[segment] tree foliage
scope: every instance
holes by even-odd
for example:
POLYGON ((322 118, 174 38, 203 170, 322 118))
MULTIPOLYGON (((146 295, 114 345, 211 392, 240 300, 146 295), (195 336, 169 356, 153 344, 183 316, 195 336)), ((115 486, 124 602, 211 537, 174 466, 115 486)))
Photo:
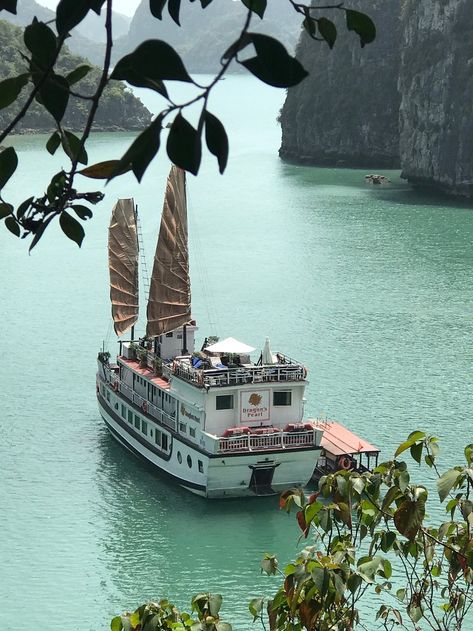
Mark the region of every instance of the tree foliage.
MULTIPOLYGON (((321 477, 317 492, 307 497, 301 489, 288 490, 280 497, 280 507, 288 512, 295 510, 302 539, 310 540, 310 545, 303 548, 295 560, 281 570, 277 558, 267 553, 261 562, 261 571, 268 575, 280 575, 281 586, 270 600, 261 597, 253 598, 247 606, 253 621, 272 631, 352 631, 356 628, 411 629, 429 628, 435 631, 457 631, 468 628, 466 617, 473 603, 473 501, 471 494, 473 475, 473 444, 464 448, 464 462, 441 473, 437 465, 439 450, 438 439, 416 430, 399 446, 392 459, 379 465, 372 472, 340 471, 321 477), (359 604, 373 591, 380 607, 360 613, 359 604), (430 472, 436 477, 436 488, 432 494, 426 479, 431 478, 430 472), (414 461, 414 469, 402 458, 407 452, 414 461), (418 470, 423 475, 421 484, 413 480, 418 470), (415 465, 422 465, 430 470, 429 474, 415 465)), ((214 614, 220 608, 221 599, 218 595, 200 594, 193 599, 192 608, 198 619, 194 621, 165 601, 140 607, 135 613, 112 620, 112 631, 131 630, 191 629, 195 631, 220 631, 231 628, 227 623, 224 628, 214 614), (173 626, 167 621, 151 624, 146 607, 157 607, 161 619, 169 606, 173 612, 173 626), (218 602, 218 609, 211 613, 210 602, 218 602), (195 603, 204 603, 200 609, 195 603)))
MULTIPOLYGON (((268 0, 241 0, 246 9, 246 17, 240 31, 222 52, 220 70, 208 85, 202 85, 189 75, 179 54, 167 43, 158 39, 150 39, 122 58, 111 69, 112 31, 112 0, 60 0, 56 10, 54 23, 45 23, 35 19, 23 29, 23 43, 20 52, 25 67, 0 83, 0 111, 10 107, 11 116, 0 135, 1 144, 32 108, 47 116, 56 130, 46 143, 47 152, 52 153, 61 148, 70 161, 70 167, 54 174, 44 194, 26 199, 15 209, 4 196, 3 189, 16 170, 18 157, 12 147, 0 163, 0 200, 5 226, 16 236, 31 237, 30 249, 36 245, 49 224, 57 217, 64 234, 80 245, 84 230, 74 214, 81 220, 90 218, 92 211, 78 213, 76 209, 78 199, 94 205, 104 197, 101 191, 78 192, 74 185, 77 173, 89 178, 109 180, 131 170, 139 182, 161 146, 161 133, 163 126, 170 127, 166 145, 167 155, 176 165, 194 174, 198 174, 204 144, 217 161, 220 173, 225 170, 230 146, 225 129, 215 112, 208 111, 208 103, 213 88, 224 75, 232 63, 237 63, 263 82, 279 88, 287 88, 297 84, 308 75, 302 65, 276 38, 251 31, 252 21, 263 19, 268 0), (166 99, 166 105, 141 132, 122 157, 112 156, 106 162, 89 166, 86 144, 101 104, 120 79, 128 84, 157 92, 166 99), (104 10, 107 39, 102 70, 95 77, 93 93, 82 90, 90 69, 85 63, 65 64, 64 45, 70 31, 79 25, 92 10, 99 15, 104 10), (175 102, 169 92, 173 80, 192 84, 194 94, 187 102, 175 102), (73 133, 66 115, 73 100, 84 115, 80 134, 73 133), (201 106, 197 125, 193 126, 186 118, 186 109, 195 102, 201 106)), ((357 35, 362 46, 374 41, 376 33, 375 26, 367 15, 344 7, 344 2, 319 8, 288 0, 296 12, 301 13, 302 23, 313 39, 334 45, 337 33, 333 22, 320 12, 342 11, 346 19, 346 27, 357 35)), ((172 19, 179 26, 183 3, 179 0, 149 0, 151 13, 156 20, 172 19)), ((16 13, 18 0, 0 1, 0 11, 16 13)), ((199 0, 203 11, 213 0, 199 0)), ((210 38, 213 24, 208 24, 210 38)))

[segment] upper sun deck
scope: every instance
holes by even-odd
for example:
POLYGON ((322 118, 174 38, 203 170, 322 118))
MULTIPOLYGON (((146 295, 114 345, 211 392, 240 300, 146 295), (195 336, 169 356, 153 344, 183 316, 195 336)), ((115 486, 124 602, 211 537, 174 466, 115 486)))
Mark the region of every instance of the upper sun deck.
POLYGON ((174 376, 200 388, 237 386, 241 385, 268 382, 284 382, 305 381, 307 374, 307 370, 304 365, 284 355, 277 353, 277 363, 268 364, 240 363, 233 363, 223 364, 220 357, 204 357, 197 360, 192 356, 184 356, 176 357, 171 363, 163 365, 163 376, 169 379, 174 376))

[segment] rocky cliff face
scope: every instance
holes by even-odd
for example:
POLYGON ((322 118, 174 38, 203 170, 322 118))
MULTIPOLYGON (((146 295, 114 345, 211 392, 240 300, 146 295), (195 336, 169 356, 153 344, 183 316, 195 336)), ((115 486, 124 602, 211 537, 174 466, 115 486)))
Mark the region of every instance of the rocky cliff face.
POLYGON ((282 137, 280 155, 283 159, 310 164, 346 166, 360 166, 372 168, 399 166, 399 140, 398 117, 400 97, 397 87, 399 68, 400 11, 398 0, 351 0, 346 6, 368 13, 378 28, 375 42, 361 49, 357 35, 347 32, 342 14, 337 19, 338 39, 332 51, 325 43, 314 41, 304 32, 299 42, 297 55, 311 75, 300 84, 289 90, 281 113, 282 137))
POLYGON ((435 188, 451 194, 473 197, 473 153, 472 149, 473 125, 473 18, 471 0, 438 0, 426 2, 404 1, 402 19, 404 40, 402 50, 400 80, 399 84, 402 95, 400 110, 400 143, 402 158, 402 175, 412 183, 425 187, 435 188))

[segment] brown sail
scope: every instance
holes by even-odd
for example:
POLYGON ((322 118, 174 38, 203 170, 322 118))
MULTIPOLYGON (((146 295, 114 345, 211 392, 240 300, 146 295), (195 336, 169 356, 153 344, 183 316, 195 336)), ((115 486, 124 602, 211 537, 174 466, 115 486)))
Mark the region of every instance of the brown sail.
POLYGON ((120 199, 113 209, 109 229, 109 255, 110 293, 115 333, 120 336, 133 326, 137 320, 139 307, 138 272, 138 247, 136 217, 133 199, 120 199))
POLYGON ((176 166, 172 166, 168 179, 151 281, 147 311, 147 328, 146 333, 148 337, 160 335, 171 331, 189 322, 191 318, 188 243, 185 172, 176 166))

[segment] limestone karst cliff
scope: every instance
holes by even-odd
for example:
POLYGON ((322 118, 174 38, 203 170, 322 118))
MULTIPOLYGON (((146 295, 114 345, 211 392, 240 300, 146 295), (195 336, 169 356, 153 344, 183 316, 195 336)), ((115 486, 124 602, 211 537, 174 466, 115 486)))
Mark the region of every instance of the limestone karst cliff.
POLYGON ((437 189, 451 194, 473 197, 473 153, 472 149, 473 127, 473 14, 471 0, 437 0, 425 3, 413 0, 403 2, 402 24, 403 28, 403 42, 399 85, 402 95, 400 110, 400 143, 403 176, 417 186, 437 189))
POLYGON ((395 167, 399 165, 399 141, 398 116, 400 97, 398 90, 400 21, 398 0, 351 0, 349 7, 369 14, 376 24, 378 36, 374 43, 362 48, 356 35, 346 30, 342 13, 336 16, 338 39, 332 51, 325 43, 314 41, 303 31, 298 46, 297 55, 311 75, 299 85, 289 90, 281 113, 282 139, 280 156, 285 159, 309 164, 376 167, 395 167))

